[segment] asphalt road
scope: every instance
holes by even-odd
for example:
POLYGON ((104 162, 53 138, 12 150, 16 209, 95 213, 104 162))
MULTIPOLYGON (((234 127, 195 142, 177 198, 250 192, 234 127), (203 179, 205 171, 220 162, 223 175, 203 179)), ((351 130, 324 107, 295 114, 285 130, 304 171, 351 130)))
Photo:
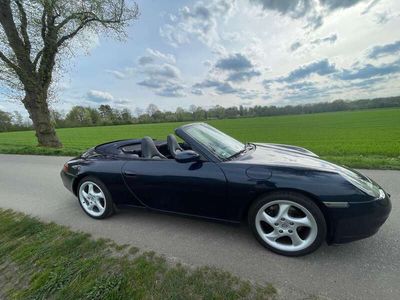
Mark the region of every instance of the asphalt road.
POLYGON ((280 290, 283 298, 299 299, 308 294, 312 294, 334 299, 400 299, 400 205, 400 171, 385 171, 363 170, 361 171, 376 180, 392 195, 393 209, 390 218, 376 235, 368 239, 338 246, 323 246, 317 252, 302 258, 288 258, 271 253, 258 244, 252 236, 246 226, 235 226, 176 216, 154 213, 139 209, 131 209, 122 211, 107 220, 92 220, 84 214, 75 198, 62 185, 59 174, 66 157, 56 157, 0 155, 0 207, 9 208, 36 216, 45 221, 53 221, 63 225, 67 225, 73 229, 88 232, 97 237, 109 238, 123 244, 128 243, 145 250, 151 250, 164 255, 169 259, 196 266, 203 265, 213 265, 234 273, 240 276, 260 283, 271 282, 280 290))

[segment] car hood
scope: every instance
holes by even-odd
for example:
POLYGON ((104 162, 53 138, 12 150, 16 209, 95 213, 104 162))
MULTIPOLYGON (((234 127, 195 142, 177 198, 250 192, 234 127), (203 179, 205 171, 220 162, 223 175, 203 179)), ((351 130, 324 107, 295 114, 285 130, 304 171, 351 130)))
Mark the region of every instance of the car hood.
POLYGON ((243 163, 274 166, 291 167, 309 169, 340 173, 344 168, 321 159, 314 153, 304 148, 288 145, 252 143, 256 146, 254 150, 247 153, 238 158, 236 161, 243 163))

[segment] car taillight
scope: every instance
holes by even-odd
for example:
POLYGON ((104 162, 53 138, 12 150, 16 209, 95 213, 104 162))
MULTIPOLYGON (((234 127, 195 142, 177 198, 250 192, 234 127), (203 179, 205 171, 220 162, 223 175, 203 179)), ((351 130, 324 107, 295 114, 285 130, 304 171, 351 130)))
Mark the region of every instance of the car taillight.
POLYGON ((63 171, 66 172, 68 172, 68 167, 69 169, 68 163, 65 163, 63 167, 63 171))

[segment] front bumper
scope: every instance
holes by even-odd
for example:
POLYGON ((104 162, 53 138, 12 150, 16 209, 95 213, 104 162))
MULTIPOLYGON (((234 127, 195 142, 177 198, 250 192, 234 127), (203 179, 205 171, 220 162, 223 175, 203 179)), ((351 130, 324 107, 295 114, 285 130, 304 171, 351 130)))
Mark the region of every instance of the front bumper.
POLYGON ((73 188, 74 180, 75 180, 75 176, 66 172, 63 169, 60 173, 61 178, 64 186, 71 192, 75 194, 75 192, 73 188))
POLYGON ((329 208, 332 222, 332 236, 330 242, 333 243, 345 243, 369 237, 375 234, 388 218, 392 207, 390 197, 386 192, 383 198, 361 203, 349 203, 348 208, 329 208))

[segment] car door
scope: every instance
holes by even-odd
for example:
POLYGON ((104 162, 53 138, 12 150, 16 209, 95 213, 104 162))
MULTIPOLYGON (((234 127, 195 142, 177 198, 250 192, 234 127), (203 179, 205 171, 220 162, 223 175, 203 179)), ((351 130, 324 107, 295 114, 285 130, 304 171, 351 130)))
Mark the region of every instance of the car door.
POLYGON ((228 217, 226 206, 227 185, 225 175, 217 163, 206 161, 201 161, 184 163, 178 162, 173 159, 138 159, 129 161, 123 166, 122 171, 125 181, 131 191, 139 200, 142 204, 153 209, 207 217, 211 218, 224 219, 228 217))

